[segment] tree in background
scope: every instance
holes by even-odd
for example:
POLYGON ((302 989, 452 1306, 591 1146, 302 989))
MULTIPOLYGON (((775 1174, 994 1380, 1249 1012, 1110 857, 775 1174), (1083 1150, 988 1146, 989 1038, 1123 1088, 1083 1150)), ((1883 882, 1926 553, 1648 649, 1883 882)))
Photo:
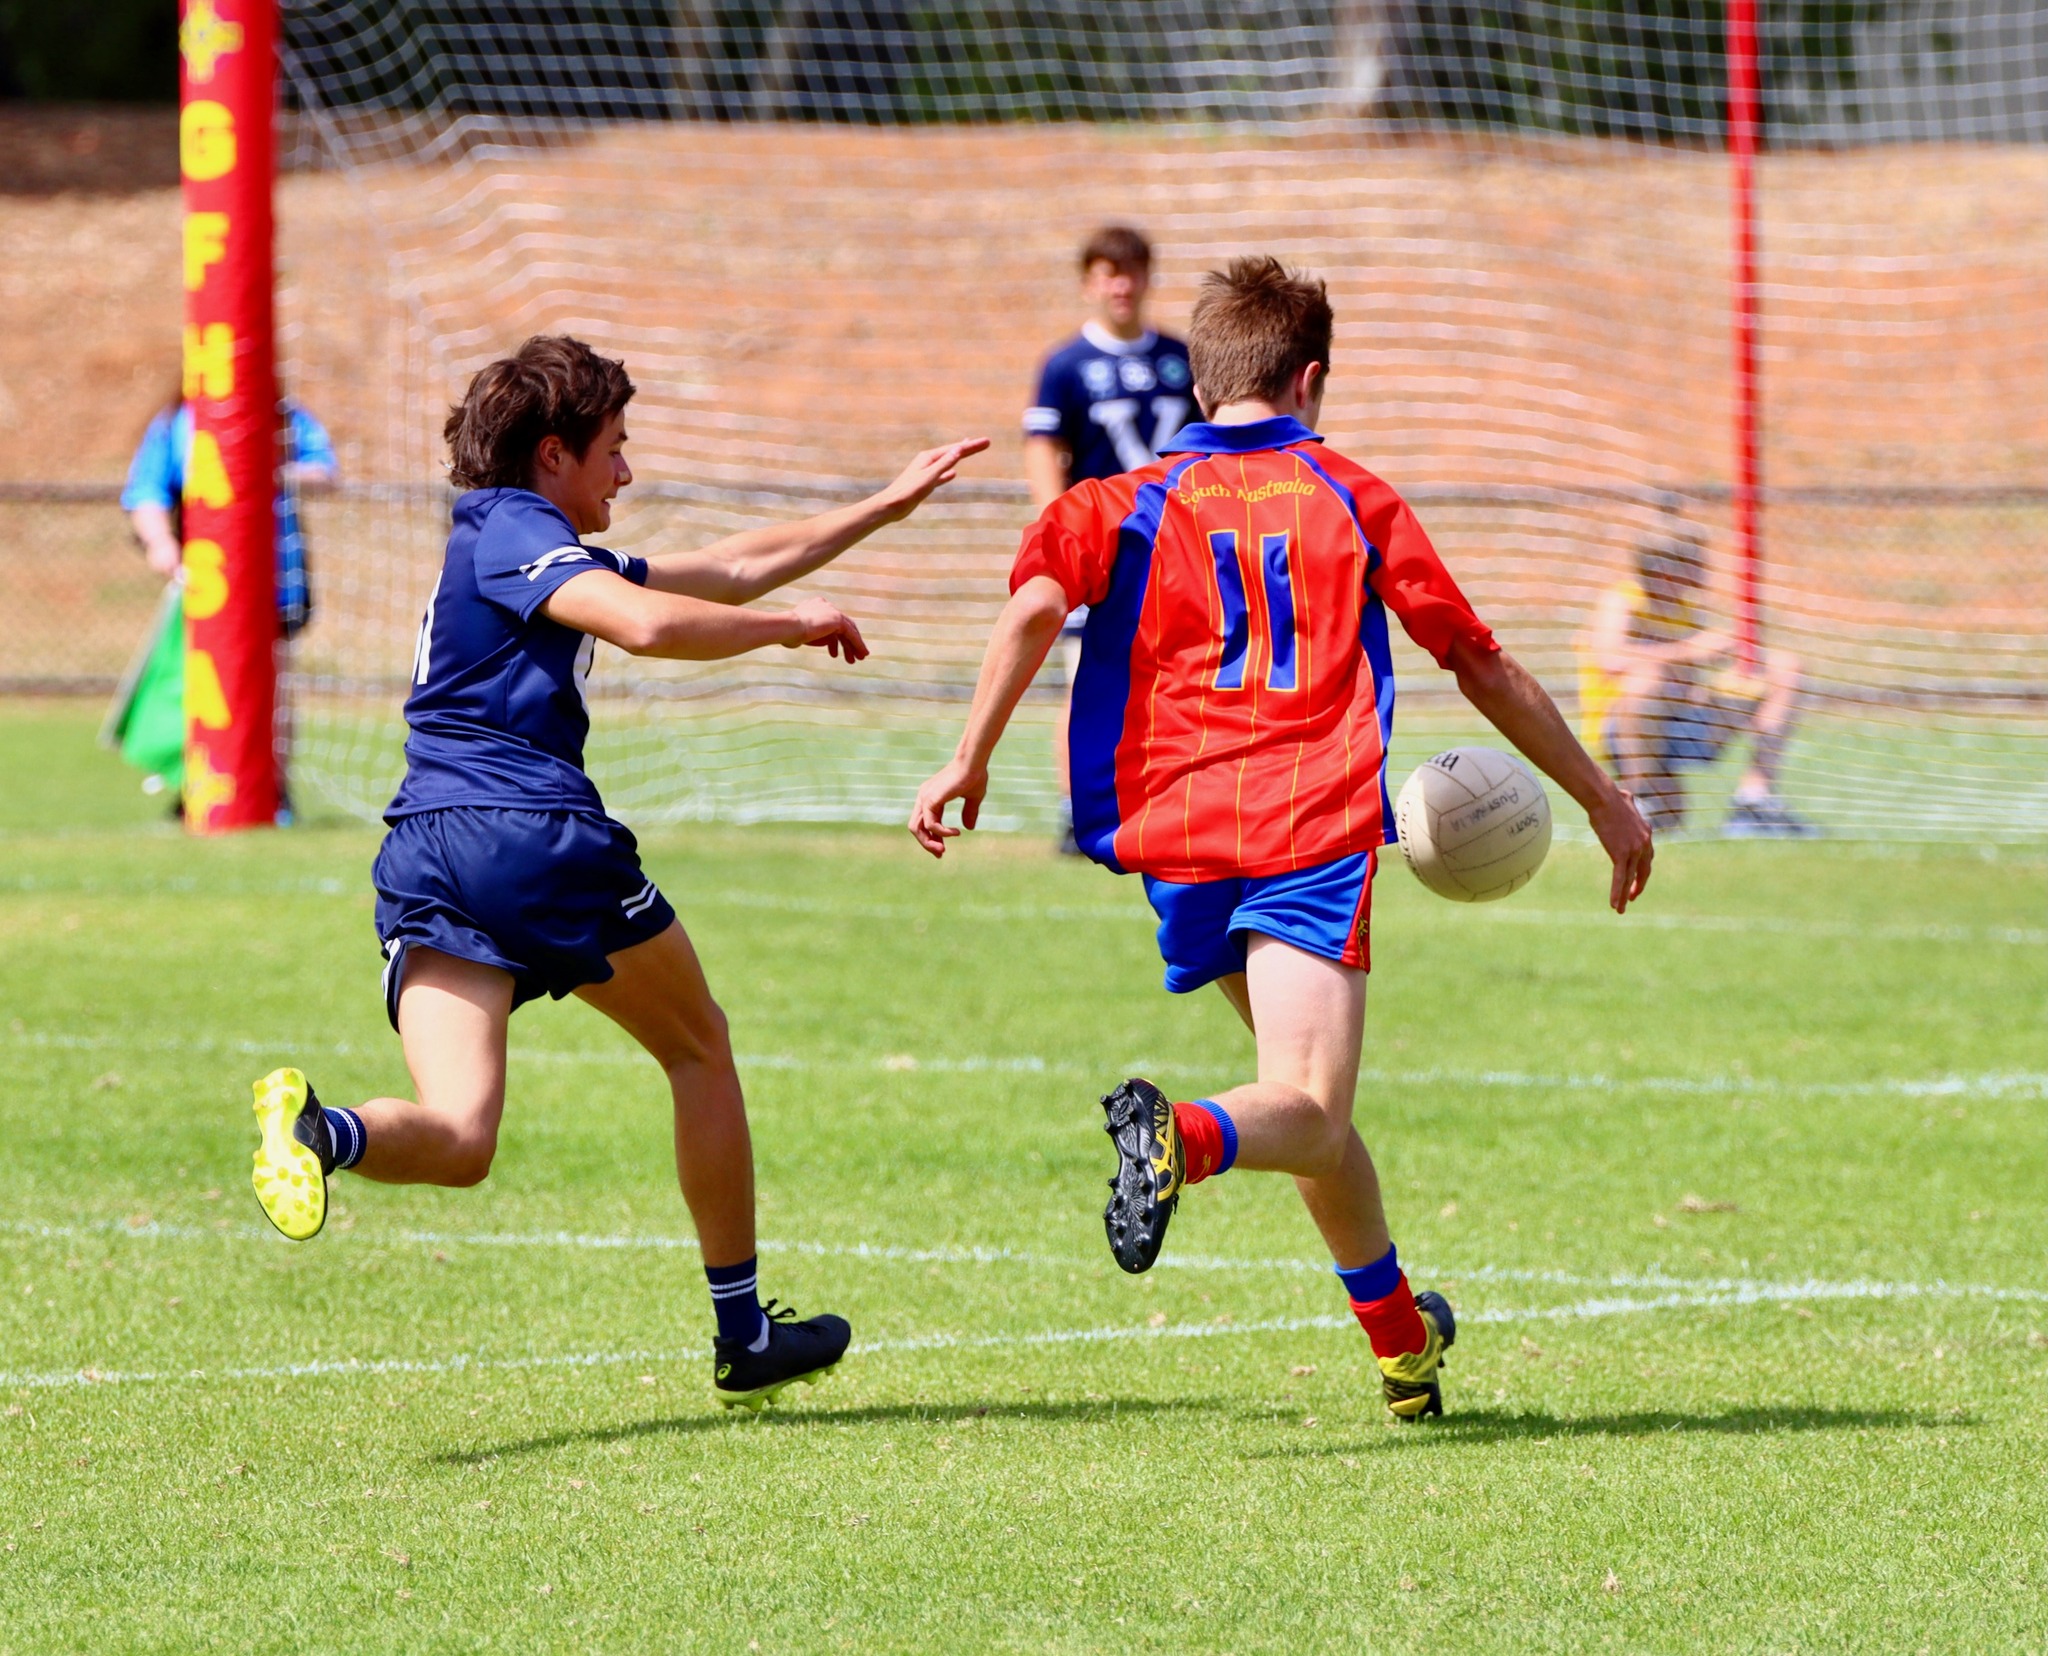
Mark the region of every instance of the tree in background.
POLYGON ((0 98, 78 102, 175 103, 178 89, 177 10, 171 0, 0 0, 0 98))

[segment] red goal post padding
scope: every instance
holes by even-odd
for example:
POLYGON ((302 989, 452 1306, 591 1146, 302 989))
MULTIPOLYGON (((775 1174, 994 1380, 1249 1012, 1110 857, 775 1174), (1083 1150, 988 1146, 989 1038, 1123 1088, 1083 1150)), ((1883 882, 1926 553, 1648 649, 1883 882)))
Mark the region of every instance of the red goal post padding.
POLYGON ((183 497, 186 745, 185 820, 195 834, 275 823, 282 794, 274 743, 277 685, 276 526, 277 400, 273 326, 273 122, 277 53, 277 0, 183 0, 181 11, 180 157, 184 207, 182 264, 186 296, 182 388, 193 426, 183 497))

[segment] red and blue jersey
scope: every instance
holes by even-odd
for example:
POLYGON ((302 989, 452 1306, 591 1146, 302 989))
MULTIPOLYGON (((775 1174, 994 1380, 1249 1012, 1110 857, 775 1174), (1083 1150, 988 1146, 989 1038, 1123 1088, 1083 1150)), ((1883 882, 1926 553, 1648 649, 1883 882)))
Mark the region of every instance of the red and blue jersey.
POLYGON ((1456 642, 1497 649, 1405 502, 1377 476, 1331 452, 1301 422, 1284 416, 1239 426, 1196 424, 1182 430, 1158 462, 1118 477, 1081 483, 1054 502, 1027 532, 1011 575, 1012 590, 1041 574, 1059 581, 1070 606, 1091 605, 1074 692, 1070 744, 1075 834, 1084 851, 1109 867, 1178 882, 1273 875, 1357 854, 1393 839, 1384 773, 1394 705, 1387 610, 1441 666, 1456 642))

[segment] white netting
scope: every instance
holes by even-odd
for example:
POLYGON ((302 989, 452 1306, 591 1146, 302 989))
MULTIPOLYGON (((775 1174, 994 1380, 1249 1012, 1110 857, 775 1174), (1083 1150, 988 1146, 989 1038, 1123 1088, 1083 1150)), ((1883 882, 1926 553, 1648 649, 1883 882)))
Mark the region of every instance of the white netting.
MULTIPOLYGON (((293 389, 346 434, 358 487, 311 512, 323 607, 299 654, 300 778, 368 814, 396 783, 404 673, 446 525, 437 428, 468 374, 533 331, 572 331, 630 363, 636 487, 621 502, 612 544, 666 550, 845 497, 930 440, 979 431, 998 440, 973 483, 806 585, 859 616, 878 655, 853 673, 779 652, 713 667, 601 660, 593 763, 607 797, 628 818, 897 817, 954 737, 1025 508, 1016 430, 1040 355, 1077 325, 1073 252, 1099 222, 1138 222, 1159 245, 1158 318, 1183 323, 1199 272, 1238 251, 1266 248, 1328 275, 1340 322, 1325 433, 1411 496, 1457 574, 1507 642, 1572 706, 1576 637, 1643 537, 1695 525, 1726 567, 1731 449, 1729 191, 1720 6, 1339 4, 683 4, 285 0, 292 173, 281 182, 286 362, 293 389)), ((1905 0, 1896 4, 1764 6, 1763 296, 1765 639, 1803 658, 1807 684, 1784 784, 1797 805, 1836 832, 2006 839, 2048 833, 2048 33, 2036 5, 1905 0)), ((1009 824, 1050 822, 1049 677, 1006 755, 991 813, 1009 824)), ((1403 654, 1402 748, 1411 756, 1467 722, 1438 674, 1403 654)))

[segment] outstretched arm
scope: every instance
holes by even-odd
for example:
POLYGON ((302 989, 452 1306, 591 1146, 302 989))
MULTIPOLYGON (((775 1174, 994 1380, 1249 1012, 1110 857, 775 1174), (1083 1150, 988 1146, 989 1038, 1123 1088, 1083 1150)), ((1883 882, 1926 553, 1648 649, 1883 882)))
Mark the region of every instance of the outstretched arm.
POLYGON ((968 722, 953 759, 920 788, 908 827, 920 845, 935 857, 944 856, 945 840, 974 827, 988 784, 988 763, 1027 687, 1043 662, 1069 610, 1067 595, 1060 582, 1041 574, 1026 581, 1013 595, 998 618, 983 662, 968 722), (956 798, 962 802, 960 827, 948 826, 943 819, 947 804, 956 798))
POLYGON ((649 559, 649 589, 728 605, 741 605, 823 566, 879 528, 907 517, 937 488, 952 479, 960 461, 990 446, 985 437, 958 441, 919 454, 891 484, 864 500, 795 523, 770 525, 736 534, 695 551, 660 555, 649 559))
POLYGON ((1451 644, 1449 664, 1465 697, 1495 728, 1586 810, 1591 825, 1614 865, 1609 904, 1620 914, 1641 894, 1649 878, 1653 854, 1651 833, 1629 794, 1604 773, 1573 734, 1552 699, 1529 672, 1504 651, 1484 650, 1462 639, 1451 644))
POLYGON ((676 594, 651 591, 607 570, 592 570, 574 576, 549 596, 540 609, 553 621, 600 638, 632 654, 683 660, 721 660, 769 645, 822 647, 852 663, 870 653, 853 621, 822 600, 806 600, 785 611, 757 611, 676 594))

